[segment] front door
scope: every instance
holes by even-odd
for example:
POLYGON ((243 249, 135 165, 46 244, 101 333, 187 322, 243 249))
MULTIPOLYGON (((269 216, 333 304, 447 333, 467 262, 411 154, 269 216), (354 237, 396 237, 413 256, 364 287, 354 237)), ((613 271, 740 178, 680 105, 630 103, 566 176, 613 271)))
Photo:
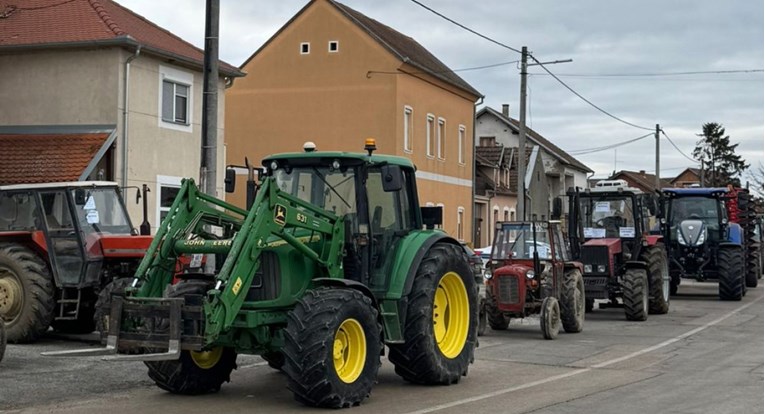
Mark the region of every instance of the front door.
POLYGON ((59 285, 63 287, 74 287, 80 284, 84 267, 84 251, 79 226, 72 213, 72 207, 64 189, 44 191, 39 194, 41 210, 46 231, 49 255, 51 260, 51 266, 55 276, 59 281, 59 285))

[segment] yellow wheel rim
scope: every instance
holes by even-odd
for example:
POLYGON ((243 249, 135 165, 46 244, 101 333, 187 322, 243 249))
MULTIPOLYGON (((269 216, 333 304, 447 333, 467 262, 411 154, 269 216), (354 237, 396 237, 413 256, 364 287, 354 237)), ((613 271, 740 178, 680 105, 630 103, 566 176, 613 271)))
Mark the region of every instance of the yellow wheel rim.
POLYGON ((220 360, 222 356, 223 352, 223 347, 217 347, 209 351, 191 351, 190 353, 192 361, 200 368, 205 369, 209 369, 215 366, 220 360))
POLYGON ((457 357, 463 350, 468 333, 470 313, 467 291, 463 282, 459 275, 453 272, 448 272, 441 278, 435 293, 433 308, 433 318, 434 334, 438 347, 443 355, 450 359, 457 357))
POLYGON ((333 344, 333 358, 335 371, 340 380, 346 383, 353 383, 361 374, 365 364, 367 347, 366 346, 366 340, 363 328, 357 320, 353 319, 345 319, 336 332, 333 344))

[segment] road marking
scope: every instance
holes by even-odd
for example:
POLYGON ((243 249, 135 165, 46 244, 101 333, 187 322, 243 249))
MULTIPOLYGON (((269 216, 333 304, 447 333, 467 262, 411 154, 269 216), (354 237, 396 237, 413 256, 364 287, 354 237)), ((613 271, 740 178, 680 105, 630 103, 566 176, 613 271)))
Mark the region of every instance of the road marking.
POLYGON ((603 368, 635 357, 667 346, 696 334, 715 325, 760 301, 763 297, 761 296, 750 303, 743 305, 728 313, 708 323, 673 338, 660 343, 615 359, 596 364, 586 368, 577 369, 564 374, 560 374, 508 388, 502 389, 488 393, 466 398, 443 404, 405 413, 406 414, 425 414, 474 402, 529 388, 539 385, 582 374, 599 368, 603 368))

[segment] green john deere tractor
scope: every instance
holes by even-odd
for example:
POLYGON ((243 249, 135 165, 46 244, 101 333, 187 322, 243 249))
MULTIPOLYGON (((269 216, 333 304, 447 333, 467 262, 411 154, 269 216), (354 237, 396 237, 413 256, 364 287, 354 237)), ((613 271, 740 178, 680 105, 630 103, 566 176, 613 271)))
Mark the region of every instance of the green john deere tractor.
MULTIPOLYGON (((183 395, 217 391, 235 367, 237 353, 258 354, 287 375, 288 386, 297 400, 308 405, 337 408, 357 405, 368 396, 376 379, 385 344, 397 375, 417 384, 453 384, 466 375, 476 346, 477 298, 474 278, 465 251, 456 240, 434 227, 440 223, 440 209, 418 207, 414 165, 406 158, 374 155, 374 140, 366 140, 368 154, 312 151, 273 155, 263 160, 264 173, 251 206, 245 210, 201 193, 192 180, 185 180, 125 295, 112 295, 107 348, 97 352, 116 353, 111 359, 146 361, 150 376, 160 388, 183 395), (200 253, 215 255, 217 268, 214 273, 189 273, 174 278, 174 266, 180 256, 200 253)), ((93 355, 85 351, 63 351, 55 355, 93 355)), ((235 175, 228 175, 227 187, 233 187, 235 175)))

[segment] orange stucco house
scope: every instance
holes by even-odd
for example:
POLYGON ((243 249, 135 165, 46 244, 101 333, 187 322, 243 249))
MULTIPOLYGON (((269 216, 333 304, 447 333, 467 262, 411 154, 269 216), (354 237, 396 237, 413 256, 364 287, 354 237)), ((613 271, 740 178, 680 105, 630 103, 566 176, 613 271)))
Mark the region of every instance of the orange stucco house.
MULTIPOLYGON (((340 3, 330 0, 312 0, 239 67, 249 75, 235 82, 226 92, 227 111, 225 120, 227 163, 242 165, 245 156, 257 161, 273 152, 300 151, 304 142, 313 141, 320 150, 337 150, 363 152, 364 138, 376 137, 379 153, 400 155, 412 159, 417 167, 420 204, 444 206, 444 229, 455 237, 469 241, 472 230, 474 104, 482 95, 413 39, 340 3)), ((237 204, 244 204, 244 193, 241 185, 237 192, 227 199, 237 204)))

